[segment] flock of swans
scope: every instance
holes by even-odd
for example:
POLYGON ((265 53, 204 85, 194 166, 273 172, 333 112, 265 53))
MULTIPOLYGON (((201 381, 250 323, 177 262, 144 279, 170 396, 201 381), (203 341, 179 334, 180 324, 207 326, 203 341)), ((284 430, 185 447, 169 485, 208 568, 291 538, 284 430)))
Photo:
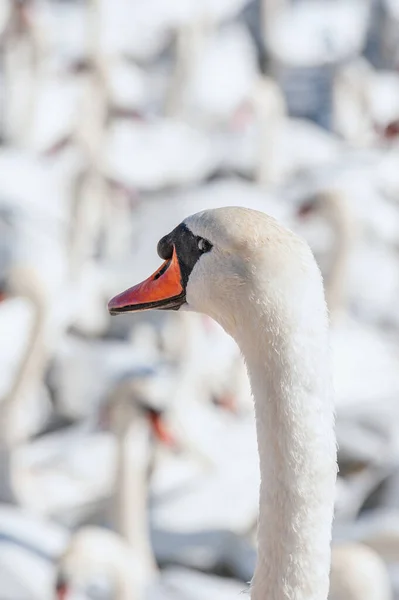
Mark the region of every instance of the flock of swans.
POLYGON ((392 600, 399 597, 399 134, 399 6, 397 0, 236 0, 164 2, 160 0, 1 0, 0 13, 0 600, 193 600, 235 598, 245 591, 255 600, 392 600))

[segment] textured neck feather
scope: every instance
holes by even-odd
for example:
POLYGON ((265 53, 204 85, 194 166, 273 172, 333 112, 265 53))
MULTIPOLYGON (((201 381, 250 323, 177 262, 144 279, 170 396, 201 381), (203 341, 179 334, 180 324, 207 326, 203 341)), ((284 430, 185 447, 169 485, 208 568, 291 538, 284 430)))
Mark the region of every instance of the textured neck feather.
POLYGON ((336 449, 333 405, 330 387, 326 310, 320 280, 315 287, 309 286, 313 302, 309 305, 306 298, 296 299, 294 308, 285 303, 282 298, 263 301, 261 294, 255 294, 234 334, 245 357, 255 401, 261 476, 259 524, 258 531, 258 560, 252 584, 252 600, 327 600, 329 583, 331 527, 332 523, 336 474, 336 449))

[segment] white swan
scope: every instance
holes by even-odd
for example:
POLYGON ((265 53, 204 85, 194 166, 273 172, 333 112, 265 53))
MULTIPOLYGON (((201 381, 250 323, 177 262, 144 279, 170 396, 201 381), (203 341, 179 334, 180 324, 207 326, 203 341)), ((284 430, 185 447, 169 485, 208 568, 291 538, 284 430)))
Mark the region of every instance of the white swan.
POLYGON ((221 599, 225 597, 218 592, 226 587, 237 594, 242 590, 242 583, 225 582, 221 579, 193 573, 189 570, 173 569, 162 571, 160 580, 149 537, 147 510, 148 471, 152 455, 151 429, 155 426, 159 438, 161 421, 155 419, 156 414, 147 403, 148 399, 155 401, 159 393, 157 378, 150 374, 122 383, 115 389, 110 406, 112 428, 117 438, 118 452, 115 489, 112 514, 116 533, 95 527, 85 527, 74 534, 59 561, 57 585, 57 595, 61 599, 70 592, 84 587, 100 574, 107 576, 116 590, 118 600, 141 599, 149 585, 152 593, 161 597, 175 597, 171 590, 175 588, 177 596, 198 585, 203 592, 203 598, 207 595, 221 599))
MULTIPOLYGON (((340 310, 340 320, 334 323, 332 339, 334 382, 335 394, 337 407, 342 411, 354 406, 364 414, 366 406, 378 399, 396 398, 399 384, 398 369, 399 354, 396 345, 389 335, 382 331, 358 321, 347 315, 350 300, 346 297, 352 292, 351 305, 358 309, 353 312, 359 313, 362 305, 362 315, 386 315, 391 299, 388 292, 389 282, 394 283, 397 276, 397 266, 392 259, 385 278, 388 286, 381 295, 377 286, 370 286, 370 275, 373 271, 370 267, 370 259, 365 264, 362 255, 353 257, 356 239, 356 228, 350 210, 346 205, 348 199, 342 190, 332 190, 321 193, 313 205, 316 211, 327 216, 337 238, 332 253, 331 267, 326 282, 326 294, 334 318, 340 310), (359 272, 362 269, 369 280, 360 287, 365 293, 353 295, 353 280, 360 284, 359 272), (374 301, 381 296, 380 307, 374 301), (374 303, 375 311, 370 310, 374 303), (376 288, 375 293, 370 287, 376 288)), ((375 262, 381 275, 382 262, 376 258, 375 262)), ((369 247, 369 256, 373 254, 369 247)))
MULTIPOLYGON (((3 57, 3 85, 4 89, 2 111, 5 116, 2 120, 3 133, 9 141, 19 144, 24 142, 26 130, 31 124, 36 81, 40 56, 43 51, 43 38, 42 33, 34 16, 34 11, 29 10, 24 3, 9 3, 8 21, 5 25, 3 57)), ((4 18, 0 14, 0 21, 4 18)))
MULTIPOLYGON (((46 304, 39 279, 31 269, 14 267, 10 271, 8 279, 3 290, 4 297, 14 296, 22 296, 32 303, 34 314, 28 336, 24 336, 25 348, 16 361, 18 365, 15 369, 9 360, 1 361, 2 369, 11 370, 12 375, 5 388, 2 387, 0 427, 0 501, 5 502, 15 502, 16 498, 15 481, 15 474, 12 464, 15 448, 19 445, 42 426, 48 414, 49 405, 44 400, 42 380, 47 362, 47 351, 45 347, 46 327, 46 304)), ((21 311, 16 313, 11 311, 11 316, 21 316, 21 311)), ((15 353, 11 349, 11 355, 15 362, 15 353)), ((9 307, 16 309, 22 306, 9 307)), ((9 344, 13 348, 13 343, 9 344)), ((8 378, 3 376, 3 380, 8 378)))
MULTIPOLYGON (((326 294, 328 306, 333 316, 338 312, 348 308, 365 319, 376 323, 397 322, 398 279, 399 275, 395 248, 399 226, 397 209, 386 202, 376 190, 375 180, 368 175, 365 190, 358 186, 354 174, 353 181, 341 182, 339 187, 321 190, 313 200, 304 206, 306 212, 323 218, 334 236, 328 250, 329 258, 328 276, 326 280, 326 294), (379 276, 379 286, 373 285, 377 269, 379 276)), ((325 232, 318 239, 327 240, 329 232, 325 232)), ((319 253, 315 249, 316 257, 319 253)))
POLYGON ((108 305, 111 313, 159 308, 170 309, 186 308, 204 312, 219 322, 226 331, 235 338, 245 357, 255 399, 261 475, 258 560, 252 584, 252 598, 327 598, 329 585, 331 528, 336 474, 336 449, 328 351, 328 325, 321 276, 308 246, 288 230, 283 229, 275 220, 262 213, 235 207, 207 211, 191 216, 158 243, 158 252, 165 262, 157 272, 144 282, 113 298, 108 305))
POLYGON ((334 528, 334 537, 341 540, 345 539, 354 542, 358 542, 372 549, 380 555, 383 559, 389 563, 399 563, 399 514, 396 508, 385 507, 366 512, 355 522, 334 528))
POLYGON ((87 595, 82 596, 89 586, 99 585, 111 587, 115 600, 142 600, 146 598, 168 600, 186 599, 199 600, 208 597, 220 600, 229 600, 234 597, 239 598, 243 585, 238 582, 214 576, 206 576, 201 573, 183 569, 169 569, 162 573, 161 585, 156 581, 148 587, 148 594, 140 582, 144 580, 137 558, 125 540, 113 532, 92 527, 86 527, 71 538, 71 543, 61 559, 56 584, 57 600, 66 600, 70 597, 88 598, 87 595), (80 595, 69 595, 72 590, 80 595))
POLYGON ((357 543, 348 543, 334 546, 332 554, 331 582, 329 596, 329 600, 390 600, 392 596, 391 584, 388 572, 383 560, 379 554, 367 546, 357 543))
POLYGON ((51 600, 52 596, 51 591, 54 578, 54 559, 59 556, 65 547, 69 537, 69 531, 54 523, 41 519, 18 507, 7 505, 0 505, 0 576, 2 596, 9 599, 24 598, 28 600, 51 600))

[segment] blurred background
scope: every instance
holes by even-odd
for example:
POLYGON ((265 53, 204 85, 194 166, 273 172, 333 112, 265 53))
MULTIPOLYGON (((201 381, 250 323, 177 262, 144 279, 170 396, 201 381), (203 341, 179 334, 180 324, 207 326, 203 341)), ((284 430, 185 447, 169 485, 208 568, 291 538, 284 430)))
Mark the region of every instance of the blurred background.
POLYGON ((269 212, 308 240, 322 269, 330 313, 340 470, 337 487, 330 600, 386 600, 399 597, 399 1, 389 0, 0 0, 0 600, 115 600, 233 598, 247 588, 255 565, 259 475, 252 401, 244 366, 234 342, 211 320, 200 315, 158 312, 109 318, 107 299, 149 275, 160 263, 156 242, 189 214, 211 206, 240 205, 269 212))

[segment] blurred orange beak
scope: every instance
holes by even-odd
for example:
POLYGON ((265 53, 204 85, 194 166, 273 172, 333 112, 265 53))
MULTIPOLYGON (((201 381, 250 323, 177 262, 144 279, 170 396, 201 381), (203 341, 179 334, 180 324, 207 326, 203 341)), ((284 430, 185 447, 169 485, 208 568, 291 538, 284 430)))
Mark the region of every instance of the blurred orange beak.
POLYGON ((213 397, 213 401, 216 406, 221 409, 236 415, 238 414, 238 410, 236 398, 232 395, 222 395, 224 396, 213 397))
POLYGON ((298 210, 298 213, 297 213, 300 218, 306 218, 310 215, 311 215, 314 210, 314 204, 310 202, 302 204, 298 210))
POLYGON ((153 433, 157 440, 163 444, 172 448, 177 448, 178 446, 177 440, 166 424, 161 414, 155 411, 150 411, 149 417, 153 433))
POLYGON ((56 596, 57 600, 66 600, 68 592, 68 589, 66 585, 59 585, 61 586, 57 586, 56 592, 56 596))
POLYGON ((108 304, 108 309, 111 315, 115 315, 124 312, 140 311, 154 309, 178 309, 185 301, 185 291, 182 284, 181 272, 175 248, 173 248, 173 253, 171 259, 165 261, 157 271, 146 280, 112 298, 108 304))

